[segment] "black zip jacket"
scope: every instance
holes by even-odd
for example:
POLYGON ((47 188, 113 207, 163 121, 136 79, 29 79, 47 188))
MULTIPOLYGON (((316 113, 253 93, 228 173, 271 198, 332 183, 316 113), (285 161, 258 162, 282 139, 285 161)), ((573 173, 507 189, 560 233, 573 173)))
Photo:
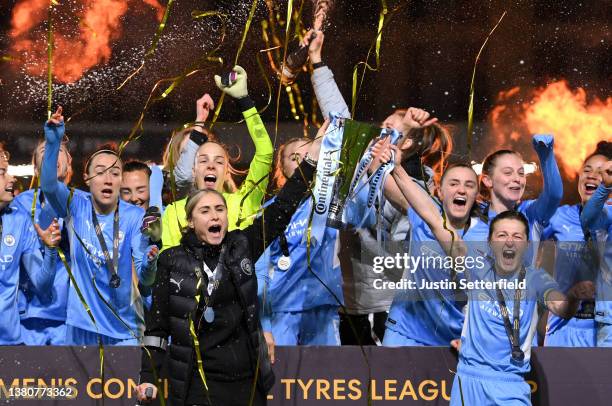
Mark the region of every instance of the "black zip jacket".
POLYGON ((206 379, 222 381, 242 380, 254 376, 259 361, 257 380, 259 390, 266 394, 275 382, 260 324, 256 276, 254 270, 254 264, 266 247, 284 231, 301 201, 305 196, 316 169, 304 161, 277 195, 276 199, 252 225, 243 230, 235 230, 228 233, 222 243, 225 251, 222 262, 220 283, 214 295, 213 307, 215 316, 211 324, 202 319, 202 307, 208 278, 202 270, 203 260, 212 271, 218 263, 221 246, 211 246, 199 241, 193 232, 186 233, 179 246, 164 251, 159 258, 152 306, 146 317, 146 329, 143 344, 151 353, 152 361, 143 347, 140 382, 154 383, 152 363, 158 375, 168 350, 167 362, 169 381, 169 405, 185 405, 192 384, 196 389, 202 384, 192 382, 195 377, 199 377, 193 338, 190 332, 190 320, 192 320, 198 336, 206 379), (200 269, 203 289, 197 290, 196 268, 200 269), (199 307, 196 298, 198 293, 200 297, 199 307))

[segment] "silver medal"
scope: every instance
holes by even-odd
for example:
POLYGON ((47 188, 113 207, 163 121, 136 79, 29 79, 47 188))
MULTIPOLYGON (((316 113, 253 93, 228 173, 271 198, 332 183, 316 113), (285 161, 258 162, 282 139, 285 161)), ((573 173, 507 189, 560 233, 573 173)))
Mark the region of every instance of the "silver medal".
POLYGON ((204 312, 204 318, 208 323, 212 323, 214 319, 214 311, 211 307, 207 307, 205 311, 204 312))
POLYGON ((283 270, 281 271, 286 271, 290 268, 291 264, 291 260, 290 257, 282 255, 279 259, 278 258, 277 265, 278 269, 283 270))

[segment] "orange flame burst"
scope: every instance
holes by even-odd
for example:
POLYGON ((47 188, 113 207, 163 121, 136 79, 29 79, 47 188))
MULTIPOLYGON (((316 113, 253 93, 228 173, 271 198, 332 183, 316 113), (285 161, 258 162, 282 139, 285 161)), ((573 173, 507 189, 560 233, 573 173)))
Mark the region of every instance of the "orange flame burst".
MULTIPOLYGON (((121 18, 128 12, 128 4, 133 0, 77 0, 77 11, 73 11, 66 5, 56 6, 54 22, 55 26, 54 34, 55 48, 53 59, 53 75, 56 80, 66 83, 75 82, 89 69, 101 63, 107 63, 111 56, 111 43, 121 37, 121 18), (78 27, 68 27, 68 22, 74 20, 76 16, 78 27), (72 29, 73 34, 65 34, 72 29)), ((12 40, 11 51, 22 55, 28 74, 41 75, 45 73, 47 68, 47 48, 46 39, 37 28, 47 22, 50 0, 21 0, 13 7, 10 36, 12 40)), ((159 21, 163 17, 164 9, 157 0, 134 0, 148 5, 155 9, 159 21)))
POLYGON ((572 91, 565 80, 549 83, 546 87, 530 91, 527 95, 517 87, 498 93, 498 103, 489 114, 489 120, 499 146, 511 141, 526 144, 530 134, 545 133, 554 135, 556 156, 567 174, 576 173, 580 168, 585 157, 594 151, 596 144, 602 140, 612 140, 612 97, 608 97, 605 101, 597 98, 589 100, 583 87, 572 91))

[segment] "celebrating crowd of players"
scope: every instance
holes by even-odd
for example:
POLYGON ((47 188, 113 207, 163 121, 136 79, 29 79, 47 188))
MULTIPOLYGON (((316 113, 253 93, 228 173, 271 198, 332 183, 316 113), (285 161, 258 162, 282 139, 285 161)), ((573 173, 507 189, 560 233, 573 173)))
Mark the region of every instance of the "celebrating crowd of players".
MULTIPOLYGON (((458 372, 463 395, 455 384, 451 403, 460 404, 461 396, 480 404, 499 404, 503 399, 528 402, 529 390, 521 376, 528 371, 530 347, 537 342, 537 324, 544 307, 549 311, 539 342, 546 346, 612 346, 612 272, 611 266, 612 212, 607 203, 612 186, 612 143, 604 139, 584 161, 576 182, 581 201, 560 207, 564 189, 553 151, 554 136, 537 134, 532 140, 542 168, 543 188, 537 200, 521 200, 527 180, 521 154, 511 150, 497 150, 486 157, 479 177, 467 163, 446 164, 453 148, 452 134, 425 111, 414 107, 393 111, 379 126, 402 133, 398 143, 386 136, 374 140, 368 149, 372 157, 364 183, 383 165, 394 164, 378 205, 367 205, 365 193, 357 193, 346 216, 348 229, 326 228, 318 242, 307 237, 313 202, 308 186, 315 176, 321 138, 330 124, 326 121, 316 141, 295 137, 275 150, 247 90, 247 73, 236 65, 235 80, 228 84, 216 77, 217 86, 237 101, 256 149, 244 181, 236 186, 227 148, 203 127, 214 104, 209 94, 196 101, 196 125, 174 136, 164 155, 164 164, 172 179, 171 194, 163 196, 164 176, 158 167, 137 161, 124 162, 112 145, 101 146, 86 161, 83 175, 89 192, 71 188, 72 158, 65 142, 61 107, 44 126, 45 139, 32 153, 38 186, 13 197, 14 179, 7 173, 9 153, 0 148, 0 269, 1 345, 144 345, 155 354, 164 354, 168 346, 175 375, 171 395, 187 404, 228 404, 223 393, 248 400, 250 385, 227 386, 229 382, 245 382, 252 378, 252 354, 266 353, 274 361, 274 345, 382 344, 389 346, 450 346, 460 349, 458 372), (394 253, 390 241, 412 254, 427 252, 431 256, 486 256, 488 265, 469 274, 424 267, 405 273, 395 268, 381 274, 372 271, 372 257, 394 253), (437 281, 467 279, 526 281, 527 290, 496 288, 462 292, 452 288, 434 291, 375 289, 373 280, 393 281, 408 278, 418 286, 437 281), (555 241, 555 263, 552 275, 539 268, 541 241, 555 241), (194 344, 213 383, 205 399, 192 352, 194 344)), ((343 118, 351 115, 329 69, 322 60, 323 33, 305 37, 313 69, 311 81, 324 118, 334 112, 343 118)), ((154 382, 149 360, 143 358, 142 382, 154 382)), ((262 405, 271 382, 264 376, 260 386, 262 405)))

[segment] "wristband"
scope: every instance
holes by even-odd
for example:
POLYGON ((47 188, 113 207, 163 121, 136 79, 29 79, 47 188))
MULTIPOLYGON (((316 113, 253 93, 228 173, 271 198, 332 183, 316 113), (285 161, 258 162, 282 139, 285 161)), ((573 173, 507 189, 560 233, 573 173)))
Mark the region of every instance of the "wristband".
POLYGON ((315 167, 316 168, 318 163, 317 161, 312 159, 309 154, 310 153, 306 153, 303 159, 306 162, 313 167, 315 167))
MULTIPOLYGON (((199 146, 207 142, 208 138, 205 133, 198 131, 194 129, 190 133, 190 139, 199 146)), ((194 125, 203 128, 204 130, 203 126, 198 124, 199 125, 194 125)))
POLYGON ((323 61, 315 63, 311 66, 313 66, 313 70, 315 70, 321 67, 327 66, 326 65, 323 61))

